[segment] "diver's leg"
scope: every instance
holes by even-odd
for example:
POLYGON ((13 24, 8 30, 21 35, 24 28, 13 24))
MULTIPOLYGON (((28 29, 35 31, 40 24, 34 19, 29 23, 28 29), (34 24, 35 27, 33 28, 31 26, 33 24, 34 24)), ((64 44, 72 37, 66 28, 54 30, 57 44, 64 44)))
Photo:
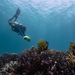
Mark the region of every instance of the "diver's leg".
POLYGON ((13 20, 14 16, 8 20, 8 22, 12 20, 13 20))
POLYGON ((17 16, 20 14, 20 9, 18 8, 14 16, 16 17, 17 16))
POLYGON ((19 13, 20 15, 20 9, 18 8, 15 15, 11 18, 8 20, 8 22, 12 20, 13 20, 14 16, 15 18, 14 22, 15 20, 16 22, 16 18, 17 20, 19 13))
POLYGON ((16 18, 17 20, 19 13, 20 15, 20 9, 18 8, 15 15, 14 14, 15 20, 14 21, 16 21, 16 18))
POLYGON ((15 18, 14 22, 17 20, 18 16, 16 17, 15 18))

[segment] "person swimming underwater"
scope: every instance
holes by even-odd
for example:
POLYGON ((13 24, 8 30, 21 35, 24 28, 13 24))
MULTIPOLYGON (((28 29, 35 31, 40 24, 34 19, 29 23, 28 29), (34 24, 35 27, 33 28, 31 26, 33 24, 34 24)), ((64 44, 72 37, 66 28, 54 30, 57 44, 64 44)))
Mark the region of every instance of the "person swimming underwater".
POLYGON ((19 36, 20 34, 23 38, 24 39, 28 41, 29 43, 30 41, 30 37, 29 37, 25 35, 26 27, 21 24, 20 24, 17 22, 16 21, 18 17, 18 16, 20 13, 20 9, 18 8, 14 16, 8 20, 8 22, 11 27, 12 31, 14 31, 18 33, 19 36), (14 22, 10 22, 14 19, 15 18, 14 22))

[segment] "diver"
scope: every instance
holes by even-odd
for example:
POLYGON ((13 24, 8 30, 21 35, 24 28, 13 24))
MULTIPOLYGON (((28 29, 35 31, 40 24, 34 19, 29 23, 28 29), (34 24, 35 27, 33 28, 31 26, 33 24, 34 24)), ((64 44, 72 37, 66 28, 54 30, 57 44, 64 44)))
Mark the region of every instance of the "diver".
POLYGON ((18 33, 19 36, 20 34, 23 38, 24 39, 28 41, 29 43, 30 41, 30 37, 29 37, 25 35, 26 27, 21 24, 17 23, 16 21, 18 17, 18 16, 20 13, 20 9, 18 8, 14 16, 8 20, 8 22, 11 27, 12 31, 14 31, 18 33), (15 18, 14 22, 10 22, 14 19, 15 18))

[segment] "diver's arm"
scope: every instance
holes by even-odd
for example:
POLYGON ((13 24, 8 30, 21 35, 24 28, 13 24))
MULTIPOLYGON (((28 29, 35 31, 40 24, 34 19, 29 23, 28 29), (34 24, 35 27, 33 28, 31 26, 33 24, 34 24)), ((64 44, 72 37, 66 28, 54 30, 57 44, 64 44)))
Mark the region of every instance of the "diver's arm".
POLYGON ((30 37, 26 36, 24 36, 24 35, 19 27, 18 28, 18 29, 20 33, 23 37, 23 39, 28 40, 26 41, 30 42, 30 37))
POLYGON ((19 32, 24 38, 24 35, 21 30, 19 26, 18 28, 19 32))

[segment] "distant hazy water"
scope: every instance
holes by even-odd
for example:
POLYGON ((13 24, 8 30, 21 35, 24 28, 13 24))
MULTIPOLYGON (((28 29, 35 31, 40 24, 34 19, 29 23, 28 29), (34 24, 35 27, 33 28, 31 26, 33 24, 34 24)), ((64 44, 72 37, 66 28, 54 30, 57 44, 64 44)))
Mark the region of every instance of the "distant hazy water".
POLYGON ((49 49, 55 49, 61 51, 65 51, 69 49, 70 42, 69 44, 70 40, 71 41, 75 43, 75 0, 0 0, 0 54, 3 53, 7 52, 10 53, 18 53, 26 49, 32 48, 31 47, 31 46, 35 45, 35 49, 37 46, 37 42, 38 44, 39 39, 47 40, 49 43, 49 49), (12 17, 15 13, 18 7, 20 8, 21 12, 17 20, 17 21, 25 26, 26 26, 27 29, 26 34, 27 35, 31 37, 31 41, 29 42, 25 41, 21 36, 16 33, 12 31, 11 31, 10 27, 8 23, 8 19, 12 17))

